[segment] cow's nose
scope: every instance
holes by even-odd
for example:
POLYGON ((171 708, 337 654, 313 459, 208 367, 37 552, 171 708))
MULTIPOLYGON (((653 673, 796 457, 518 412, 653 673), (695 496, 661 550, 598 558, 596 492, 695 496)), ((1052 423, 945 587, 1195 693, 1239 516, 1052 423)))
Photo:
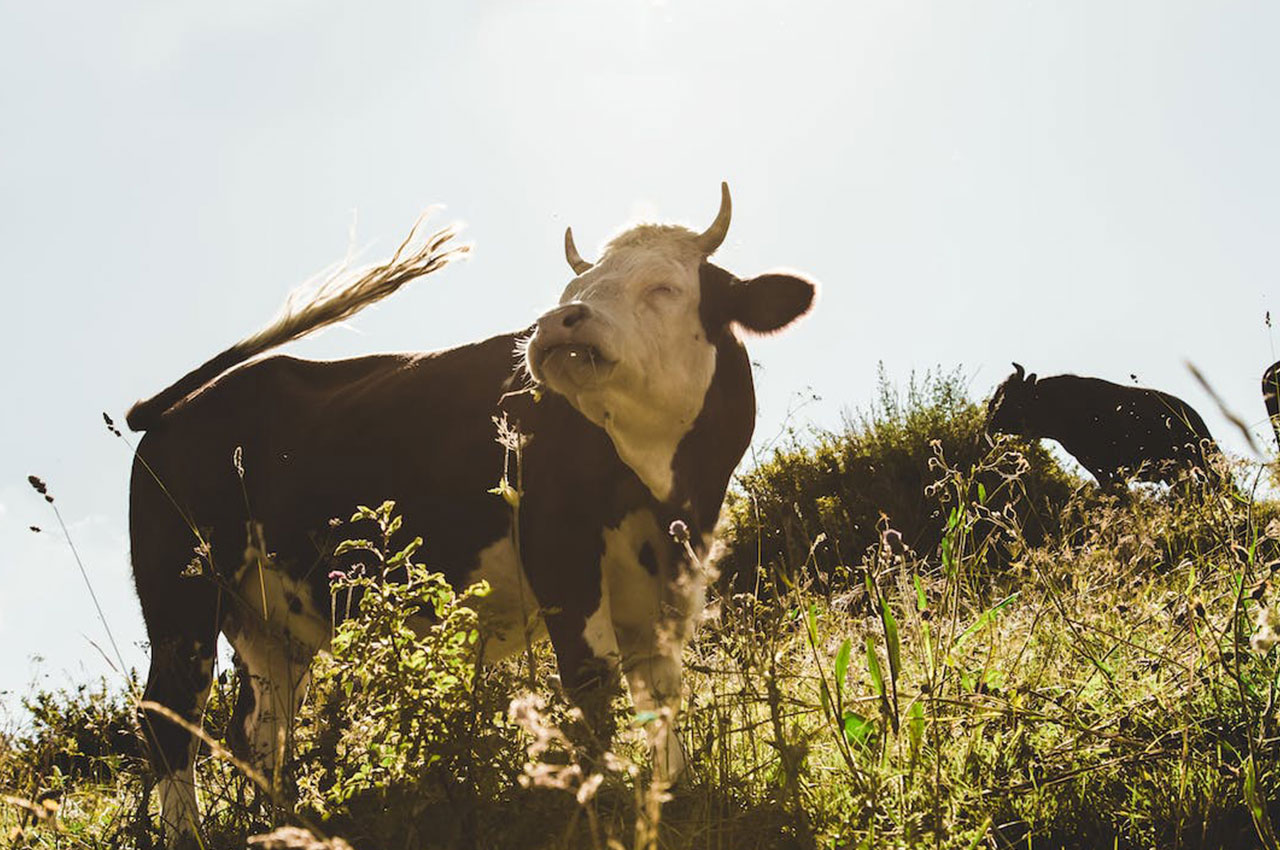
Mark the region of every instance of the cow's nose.
POLYGON ((538 322, 541 329, 552 332, 562 329, 569 330, 580 324, 590 316, 590 308, 584 303, 575 301, 558 307, 544 315, 538 322))

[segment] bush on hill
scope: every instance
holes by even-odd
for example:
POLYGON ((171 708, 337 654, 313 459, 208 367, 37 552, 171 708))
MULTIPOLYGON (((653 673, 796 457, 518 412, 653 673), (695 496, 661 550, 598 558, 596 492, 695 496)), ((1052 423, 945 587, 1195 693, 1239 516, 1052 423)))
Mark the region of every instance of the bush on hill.
POLYGON ((719 567, 738 589, 752 587, 757 565, 782 576, 797 577, 808 562, 812 576, 827 580, 859 563, 868 548, 877 544, 884 527, 897 529, 910 549, 925 555, 935 552, 947 527, 950 511, 926 491, 937 478, 940 461, 967 472, 977 468, 968 497, 976 501, 985 494, 985 504, 996 513, 1011 511, 1023 533, 1017 540, 1001 535, 995 524, 983 523, 974 532, 984 539, 995 534, 988 549, 994 559, 1007 555, 1010 547, 1039 545, 1058 531, 1061 511, 1080 482, 1037 442, 1005 440, 996 452, 983 436, 986 408, 970 398, 961 371, 934 370, 911 378, 904 393, 888 381, 881 366, 878 398, 868 409, 848 418, 842 432, 818 432, 806 440, 792 432, 789 441, 740 477, 726 507, 726 554, 719 567))

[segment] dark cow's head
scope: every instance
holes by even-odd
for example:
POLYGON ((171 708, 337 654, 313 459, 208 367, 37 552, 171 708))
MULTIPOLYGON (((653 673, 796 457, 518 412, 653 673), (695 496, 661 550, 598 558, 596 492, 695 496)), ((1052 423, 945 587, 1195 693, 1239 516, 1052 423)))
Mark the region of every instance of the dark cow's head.
POLYGON ((541 317, 527 347, 527 367, 536 382, 565 397, 578 411, 609 434, 619 454, 658 498, 666 499, 672 489, 672 458, 679 442, 696 421, 717 368, 718 343, 735 325, 753 333, 769 333, 783 328, 808 310, 815 292, 813 283, 789 274, 769 274, 743 281, 707 261, 728 233, 731 206, 727 184, 722 184, 722 204, 714 223, 700 234, 679 226, 642 224, 612 238, 599 260, 591 264, 580 256, 568 229, 565 238, 566 256, 576 275, 565 289, 558 306, 541 317))
POLYGON ((1013 363, 1015 371, 995 390, 988 404, 985 432, 989 439, 997 434, 1009 434, 1027 436, 1036 436, 1030 432, 1032 411, 1036 394, 1036 377, 1034 373, 1027 375, 1021 364, 1013 363))

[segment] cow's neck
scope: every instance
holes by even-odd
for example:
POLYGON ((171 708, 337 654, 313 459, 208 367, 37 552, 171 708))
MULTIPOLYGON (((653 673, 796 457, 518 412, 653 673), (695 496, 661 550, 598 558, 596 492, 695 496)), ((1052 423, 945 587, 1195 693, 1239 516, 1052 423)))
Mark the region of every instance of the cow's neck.
POLYGON ((690 525, 694 540, 708 542, 716 524, 730 478, 749 446, 755 426, 755 396, 750 364, 743 345, 727 330, 718 342, 717 368, 697 419, 679 443, 673 462, 673 505, 690 525))
POLYGON ((692 426, 692 422, 672 425, 665 423, 641 423, 638 428, 636 421, 626 422, 611 414, 603 420, 602 425, 612 441, 620 459, 632 470, 657 501, 664 503, 671 502, 676 495, 674 462, 679 445, 692 426))

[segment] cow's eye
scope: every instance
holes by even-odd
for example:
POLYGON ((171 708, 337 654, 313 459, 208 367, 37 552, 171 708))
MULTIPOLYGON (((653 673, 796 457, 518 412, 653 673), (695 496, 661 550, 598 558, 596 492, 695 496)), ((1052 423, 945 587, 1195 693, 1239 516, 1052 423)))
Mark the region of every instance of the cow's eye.
POLYGON ((652 297, 666 297, 676 294, 676 288, 669 284, 657 284, 649 287, 646 291, 646 295, 652 297))

